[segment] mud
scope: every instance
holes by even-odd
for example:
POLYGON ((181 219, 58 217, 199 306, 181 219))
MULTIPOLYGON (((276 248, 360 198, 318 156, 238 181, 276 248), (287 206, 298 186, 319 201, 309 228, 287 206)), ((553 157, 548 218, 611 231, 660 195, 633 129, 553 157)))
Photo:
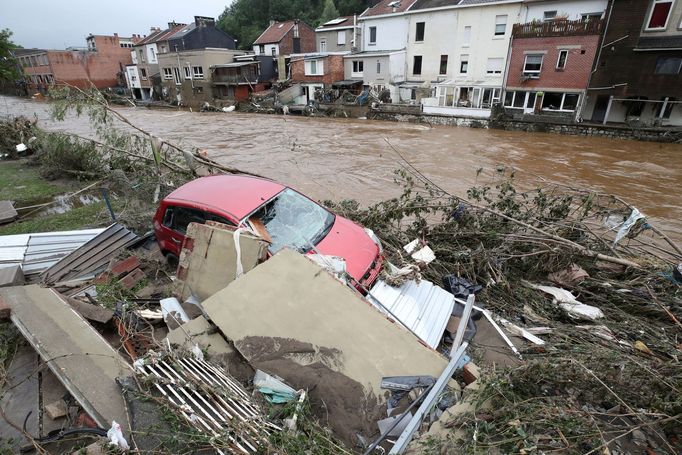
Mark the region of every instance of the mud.
POLYGON ((327 365, 342 362, 341 354, 338 350, 317 346, 291 339, 258 337, 248 337, 236 342, 236 347, 245 357, 250 358, 253 367, 283 378, 292 388, 308 390, 311 410, 323 425, 331 428, 336 436, 349 448, 353 448, 358 444, 357 434, 369 437, 378 431, 376 421, 386 417, 386 404, 381 405, 374 395, 366 391, 362 384, 332 369, 327 365))

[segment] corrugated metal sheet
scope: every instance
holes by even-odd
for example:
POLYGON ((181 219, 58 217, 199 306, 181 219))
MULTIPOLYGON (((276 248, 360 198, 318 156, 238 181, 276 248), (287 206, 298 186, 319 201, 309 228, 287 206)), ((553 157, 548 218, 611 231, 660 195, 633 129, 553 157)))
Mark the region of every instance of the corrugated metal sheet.
POLYGON ((382 312, 387 313, 377 302, 377 301, 405 326, 432 348, 436 349, 441 339, 454 307, 454 296, 450 293, 428 281, 422 280, 418 283, 414 280, 405 283, 398 288, 390 286, 380 279, 369 292, 368 300, 382 312))
POLYGON ((104 229, 91 229, 87 230, 24 234, 0 236, 0 266, 8 264, 21 264, 25 275, 37 274, 50 267, 72 251, 78 248, 97 235, 104 231, 104 229))
POLYGON ((51 266, 41 274, 42 281, 47 284, 53 284, 60 281, 73 280, 85 276, 90 276, 104 269, 112 258, 121 250, 137 240, 138 236, 121 225, 115 223, 96 236, 69 253, 51 266))

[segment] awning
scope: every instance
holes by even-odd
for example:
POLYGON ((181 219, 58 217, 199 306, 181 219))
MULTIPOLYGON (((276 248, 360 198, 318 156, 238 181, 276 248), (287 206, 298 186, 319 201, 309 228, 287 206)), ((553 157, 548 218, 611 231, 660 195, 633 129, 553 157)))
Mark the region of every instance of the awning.
POLYGON ((227 68, 242 67, 252 65, 257 65, 260 63, 257 61, 251 61, 247 62, 238 62, 226 64, 224 64, 213 65, 209 68, 213 69, 220 68, 227 68))

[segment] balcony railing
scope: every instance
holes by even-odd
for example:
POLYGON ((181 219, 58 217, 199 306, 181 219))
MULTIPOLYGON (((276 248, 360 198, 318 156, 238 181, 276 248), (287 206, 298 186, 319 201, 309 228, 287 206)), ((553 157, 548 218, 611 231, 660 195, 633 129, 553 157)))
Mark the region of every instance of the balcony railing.
POLYGON ((565 36, 598 35, 601 33, 603 25, 603 19, 592 19, 587 21, 581 20, 572 21, 564 20, 557 20, 542 22, 533 22, 522 24, 514 24, 512 30, 512 36, 515 38, 535 38, 565 36))

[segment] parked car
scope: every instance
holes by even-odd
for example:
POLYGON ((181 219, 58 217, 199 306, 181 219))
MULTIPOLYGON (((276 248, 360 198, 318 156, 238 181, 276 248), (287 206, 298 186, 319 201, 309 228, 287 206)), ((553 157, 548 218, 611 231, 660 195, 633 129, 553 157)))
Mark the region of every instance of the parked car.
POLYGON ((346 270, 361 288, 369 288, 379 276, 383 262, 381 243, 371 230, 364 228, 341 216, 335 214, 293 189, 270 180, 246 175, 214 175, 193 180, 175 190, 162 201, 153 219, 155 234, 161 250, 172 262, 178 259, 188 224, 192 222, 203 223, 208 219, 234 226, 248 226, 270 242, 269 251, 271 255, 286 247, 307 254, 317 253, 345 258, 346 270))

